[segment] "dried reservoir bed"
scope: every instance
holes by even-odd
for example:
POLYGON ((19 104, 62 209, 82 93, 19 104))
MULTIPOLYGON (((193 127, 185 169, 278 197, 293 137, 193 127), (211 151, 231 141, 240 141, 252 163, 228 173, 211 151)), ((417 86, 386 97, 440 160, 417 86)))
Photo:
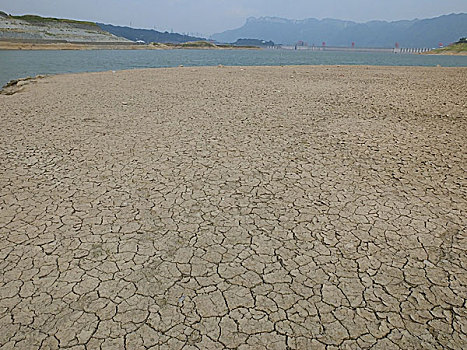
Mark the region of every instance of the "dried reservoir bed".
POLYGON ((13 95, 0 95, 0 346, 4 349, 221 349, 226 348, 255 349, 375 348, 384 349, 462 349, 467 347, 466 130, 467 68, 369 67, 300 67, 240 67, 178 68, 63 75, 25 81, 13 95))

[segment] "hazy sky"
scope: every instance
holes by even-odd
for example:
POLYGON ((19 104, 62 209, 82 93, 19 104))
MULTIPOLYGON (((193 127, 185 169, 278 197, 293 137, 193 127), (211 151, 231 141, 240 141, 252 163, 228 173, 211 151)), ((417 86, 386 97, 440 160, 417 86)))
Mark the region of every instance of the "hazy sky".
POLYGON ((315 18, 333 18, 360 21, 366 21, 375 19, 392 20, 433 17, 451 13, 467 12, 467 0, 279 0, 0 0, 0 10, 14 14, 36 14, 47 16, 60 17, 95 21, 119 25, 123 25, 144 28, 155 28, 163 31, 172 29, 177 32, 201 33, 206 35, 242 26, 247 17, 274 16, 294 19, 315 18))

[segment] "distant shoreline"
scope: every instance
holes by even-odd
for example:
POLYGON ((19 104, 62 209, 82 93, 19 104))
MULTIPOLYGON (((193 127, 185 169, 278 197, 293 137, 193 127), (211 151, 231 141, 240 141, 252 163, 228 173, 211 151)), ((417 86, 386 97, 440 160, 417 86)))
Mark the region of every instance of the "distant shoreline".
POLYGON ((446 52, 448 51, 443 52, 439 52, 429 51, 431 52, 421 53, 419 54, 424 55, 441 56, 467 56, 467 52, 446 52))
POLYGON ((33 42, 11 41, 4 41, 0 40, 0 50, 159 50, 182 49, 222 50, 231 49, 245 49, 260 50, 260 47, 223 45, 200 45, 196 43, 164 44, 166 43, 145 44, 127 43, 93 43, 51 42, 33 42))
MULTIPOLYGON (((44 42, 8 41, 0 40, 0 50, 24 50, 28 51, 41 50, 45 51, 50 50, 125 50, 168 50, 185 49, 208 50, 236 50, 240 49, 259 50, 264 49, 260 47, 246 46, 220 45, 205 46, 197 45, 190 45, 190 43, 179 44, 161 43, 150 44, 122 43, 106 43, 98 42, 94 43, 52 42, 44 42)), ((467 52, 443 51, 432 50, 432 51, 417 54, 424 55, 430 55, 437 56, 441 55, 446 56, 467 56, 467 52)))

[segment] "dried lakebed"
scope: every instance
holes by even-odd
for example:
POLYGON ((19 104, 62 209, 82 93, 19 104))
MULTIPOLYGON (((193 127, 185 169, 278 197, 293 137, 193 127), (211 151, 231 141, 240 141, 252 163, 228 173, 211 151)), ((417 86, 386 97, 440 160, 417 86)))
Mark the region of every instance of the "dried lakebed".
POLYGON ((300 67, 177 68, 66 75, 27 80, 10 95, 0 95, 0 347, 4 349, 340 349, 461 349, 467 346, 466 208, 467 68, 351 67, 300 67))

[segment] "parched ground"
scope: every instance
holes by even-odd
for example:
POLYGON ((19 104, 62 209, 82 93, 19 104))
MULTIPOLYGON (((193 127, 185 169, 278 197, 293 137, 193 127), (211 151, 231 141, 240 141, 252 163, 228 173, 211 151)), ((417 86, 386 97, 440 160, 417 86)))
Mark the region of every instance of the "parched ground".
POLYGON ((17 94, 0 96, 0 349, 362 349, 467 349, 467 206, 466 151, 467 129, 467 68, 305 67, 228 67, 160 69, 56 76, 22 83, 17 94))

